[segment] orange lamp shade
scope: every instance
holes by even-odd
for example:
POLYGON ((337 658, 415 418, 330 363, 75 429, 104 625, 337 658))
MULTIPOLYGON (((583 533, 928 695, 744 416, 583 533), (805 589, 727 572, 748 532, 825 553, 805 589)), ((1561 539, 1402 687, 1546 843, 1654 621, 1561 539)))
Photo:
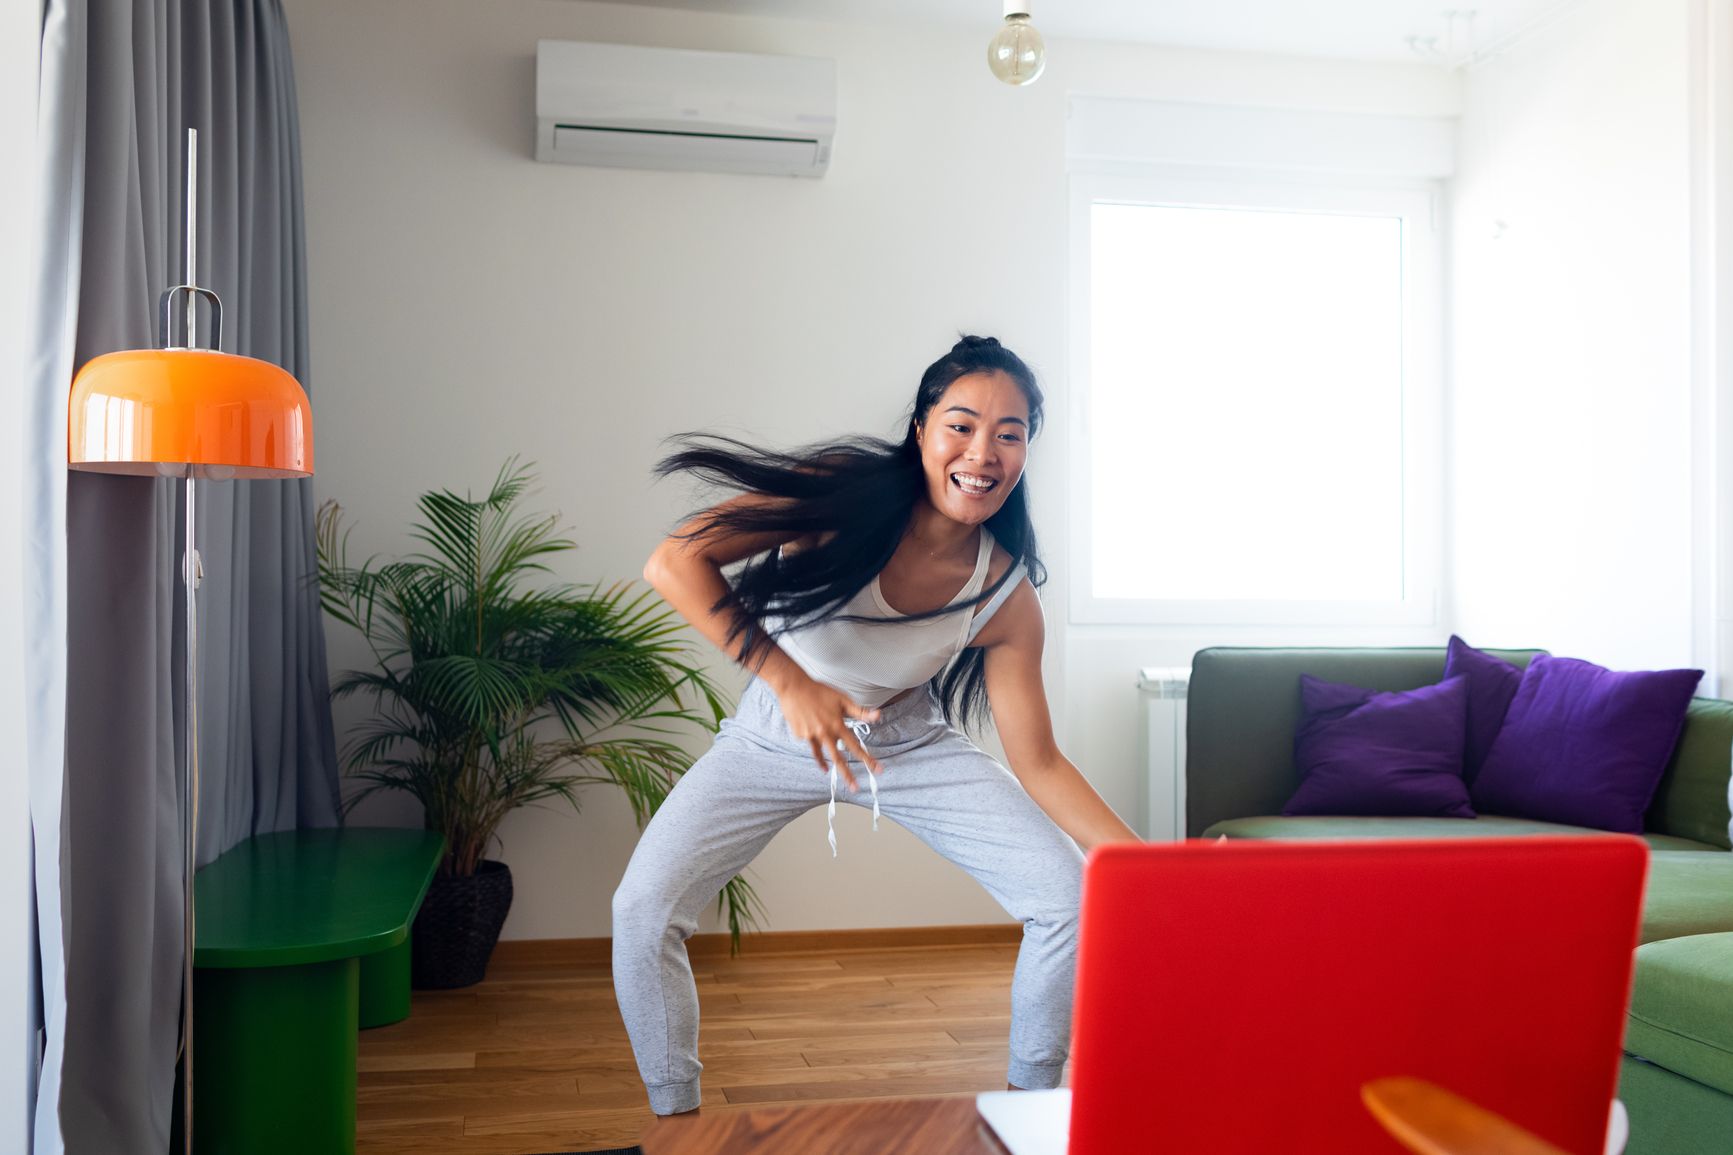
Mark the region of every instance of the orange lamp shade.
POLYGON ((126 474, 221 479, 307 477, 313 473, 313 438, 310 405, 305 391, 291 374, 263 360, 204 349, 128 349, 91 359, 75 377, 69 401, 69 465, 77 469, 126 474))

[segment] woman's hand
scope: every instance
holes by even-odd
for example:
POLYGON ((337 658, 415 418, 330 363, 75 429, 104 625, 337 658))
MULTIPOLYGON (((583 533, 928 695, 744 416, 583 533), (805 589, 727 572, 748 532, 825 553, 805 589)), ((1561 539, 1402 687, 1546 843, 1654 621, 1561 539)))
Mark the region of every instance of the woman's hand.
POLYGON ((835 689, 814 681, 777 645, 768 643, 743 653, 739 644, 740 633, 763 640, 762 624, 744 620, 738 610, 728 608, 730 589, 721 567, 796 540, 796 533, 708 533, 717 511, 729 506, 773 503, 758 495, 743 495, 689 521, 654 550, 643 575, 658 593, 705 637, 761 677, 774 691, 794 737, 808 741, 819 767, 828 774, 833 763, 853 790, 859 787, 838 747, 839 741, 876 774, 882 769, 847 725, 850 718, 871 723, 879 718, 879 710, 860 705, 835 689))
POLYGON ((880 764, 866 749, 847 722, 851 719, 867 722, 877 721, 880 710, 863 706, 831 687, 816 681, 802 671, 798 671, 772 686, 792 736, 808 741, 819 768, 827 773, 835 766, 852 790, 859 790, 858 785, 838 747, 839 741, 873 773, 883 772, 880 764))

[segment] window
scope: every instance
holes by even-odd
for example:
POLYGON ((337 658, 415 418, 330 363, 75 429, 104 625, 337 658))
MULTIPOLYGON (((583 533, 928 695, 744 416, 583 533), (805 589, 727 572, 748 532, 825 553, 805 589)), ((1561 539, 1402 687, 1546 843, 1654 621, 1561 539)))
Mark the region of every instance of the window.
POLYGON ((1438 259, 1428 191, 1409 188, 1362 190, 1250 180, 1074 177, 1074 292, 1073 618, 1078 621, 1239 624, 1375 624, 1431 621, 1438 560, 1441 428, 1438 394, 1438 259))

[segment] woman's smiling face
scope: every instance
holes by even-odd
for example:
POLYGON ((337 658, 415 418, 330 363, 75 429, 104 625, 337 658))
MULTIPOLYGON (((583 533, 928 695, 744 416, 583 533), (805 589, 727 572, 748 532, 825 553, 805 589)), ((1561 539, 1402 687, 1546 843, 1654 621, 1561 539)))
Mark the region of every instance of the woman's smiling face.
POLYGON ((996 370, 960 376, 950 385, 924 417, 917 431, 929 501, 935 508, 955 521, 971 525, 980 524, 997 512, 1021 478, 1028 452, 1029 406, 1023 391, 1009 375, 996 370))

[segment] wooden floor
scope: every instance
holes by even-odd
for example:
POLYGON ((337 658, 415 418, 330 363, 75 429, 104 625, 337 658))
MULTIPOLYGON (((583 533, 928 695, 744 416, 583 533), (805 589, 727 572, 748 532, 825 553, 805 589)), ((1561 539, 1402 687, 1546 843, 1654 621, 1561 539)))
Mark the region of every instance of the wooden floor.
MULTIPOLYGON (((651 1120, 605 964, 554 960, 519 953, 495 957, 486 982, 463 991, 415 993, 412 1016, 403 1023, 362 1032, 359 1046, 358 1155, 511 1155, 582 1150, 635 1143, 651 1120)), ((693 960, 702 1013, 700 1051, 705 1112, 776 1103, 805 1103, 915 1094, 959 1094, 1004 1088, 1009 1023, 1009 992, 1016 947, 1008 942, 700 957, 693 960)))

